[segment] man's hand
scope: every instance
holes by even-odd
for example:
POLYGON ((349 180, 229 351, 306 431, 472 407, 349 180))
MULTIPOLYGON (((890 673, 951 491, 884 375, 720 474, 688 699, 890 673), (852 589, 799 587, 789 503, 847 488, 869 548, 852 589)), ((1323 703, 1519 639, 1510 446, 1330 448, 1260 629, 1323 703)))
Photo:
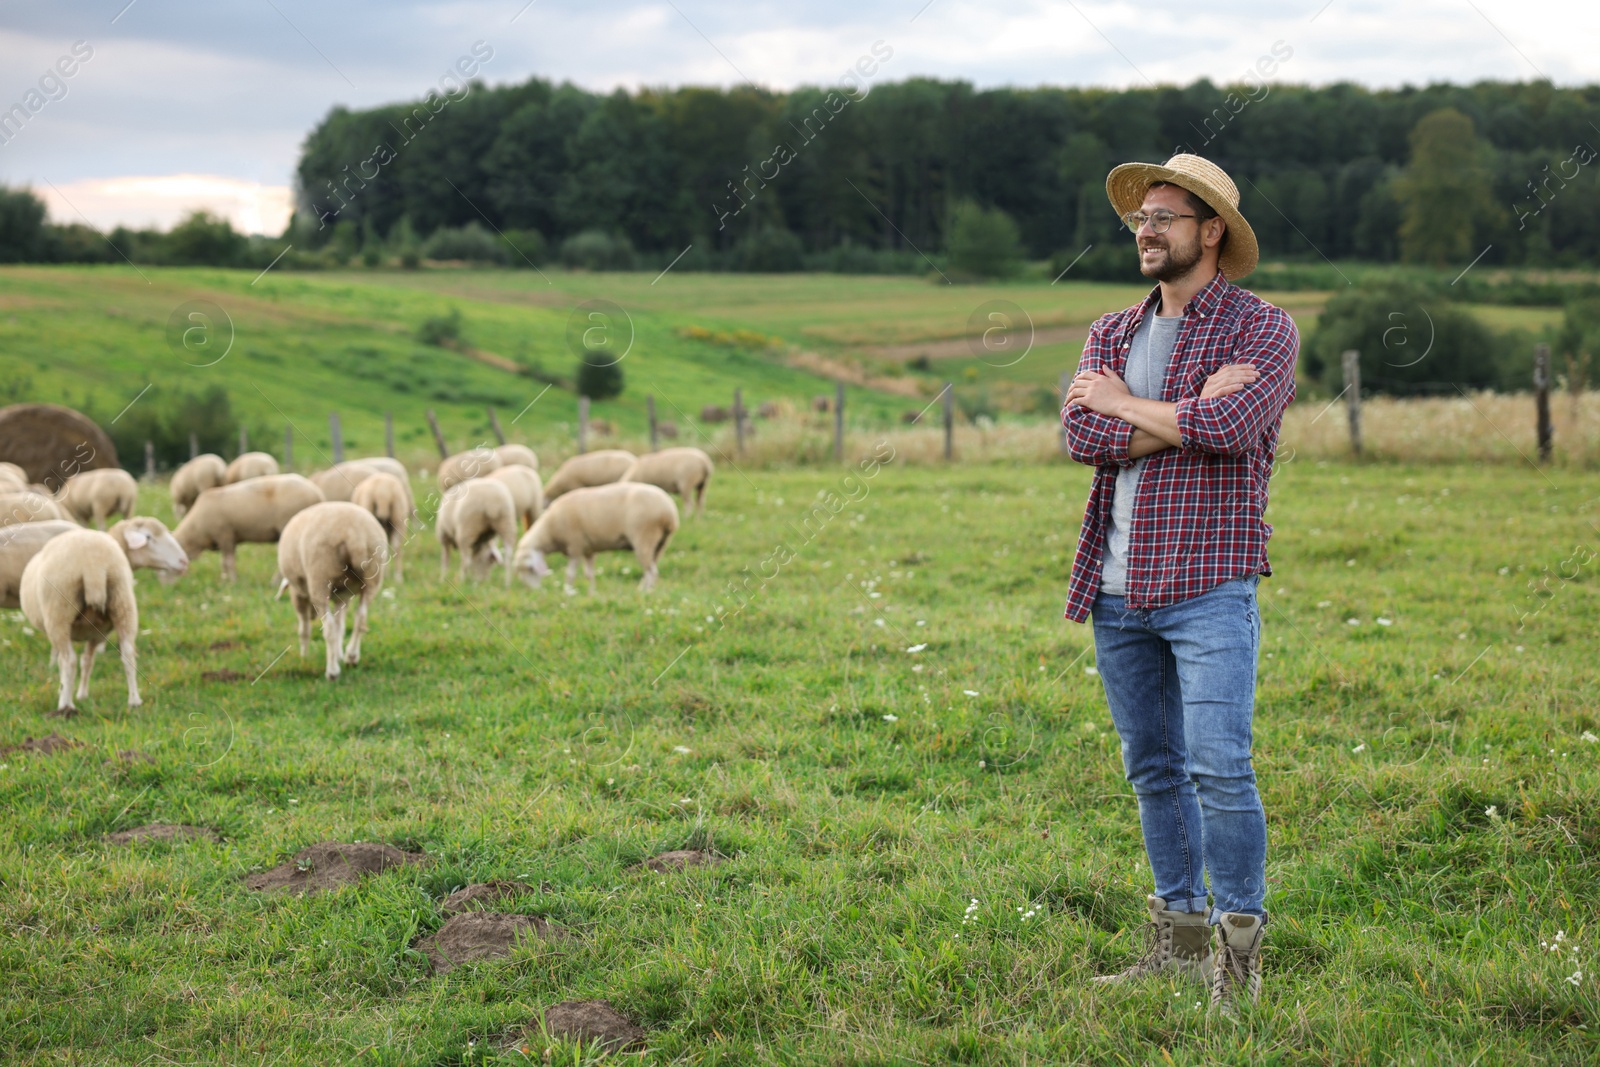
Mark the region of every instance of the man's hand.
POLYGON ((1202 399, 1226 396, 1238 392, 1246 385, 1257 380, 1259 376, 1257 369, 1251 364, 1230 364, 1222 367, 1207 378, 1200 395, 1202 399))
POLYGON ((1124 400, 1131 396, 1130 390, 1122 379, 1111 370, 1100 372, 1080 372, 1073 380, 1067 392, 1065 406, 1081 406, 1106 415, 1117 415, 1124 400))

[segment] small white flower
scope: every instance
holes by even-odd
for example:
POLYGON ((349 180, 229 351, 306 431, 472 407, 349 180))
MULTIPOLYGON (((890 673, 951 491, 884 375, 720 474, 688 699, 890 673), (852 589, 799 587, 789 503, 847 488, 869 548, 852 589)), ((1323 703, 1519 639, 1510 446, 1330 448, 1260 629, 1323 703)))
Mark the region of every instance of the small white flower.
POLYGON ((1498 819, 1499 815, 1498 810, 1496 805, 1489 805, 1485 810, 1484 814, 1492 819, 1498 819))
POLYGON ((688 754, 692 751, 689 747, 681 745, 677 745, 673 747, 673 752, 679 754, 688 754))
POLYGON ((607 786, 612 786, 615 782, 615 778, 607 778, 606 783, 607 786))
POLYGON ((1591 731, 1586 731, 1581 735, 1580 739, 1584 742, 1593 744, 1594 743, 1600 742, 1600 737, 1591 731))
POLYGON ((1346 564, 1347 567, 1354 567, 1356 564, 1356 560, 1352 558, 1353 559, 1347 559, 1346 564))
POLYGON ((898 717, 893 714, 885 714, 881 717, 884 721, 892 723, 898 721, 898 717))
POLYGON ((872 599, 876 599, 881 598, 882 594, 876 591, 868 592, 868 597, 872 599))
POLYGON ((1332 607, 1332 601, 1328 600, 1324 600, 1317 602, 1316 607, 1321 608, 1332 607))
POLYGON ((1098 676, 1098 671, 1096 667, 1091 666, 1084 668, 1084 674, 1091 676, 1098 676))
POLYGON ((22 629, 24 634, 27 636, 33 636, 37 632, 30 627, 24 626, 22 629))
POLYGON ((986 760, 981 760, 977 763, 980 769, 986 769, 986 760))
POLYGON ((928 647, 926 643, 921 643, 908 647, 906 650, 907 653, 918 653, 924 650, 928 647))
POLYGON ((380 595, 386 599, 394 599, 396 595, 395 591, 391 588, 385 588, 380 595))
POLYGON ((917 626, 921 627, 926 625, 926 620, 917 620, 916 623, 917 626))
POLYGON ((1354 626, 1360 625, 1359 619, 1355 618, 1347 618, 1347 625, 1354 626))
POLYGON ((1352 748, 1352 753, 1359 753, 1365 750, 1367 746, 1365 743, 1360 743, 1352 748))
POLYGON ((1503 566, 1498 569, 1497 573, 1502 576, 1509 574, 1509 567, 1503 566))
POLYGON ((919 663, 912 666, 912 670, 915 672, 920 672, 924 669, 924 665, 919 663))
POLYGON ((886 627, 886 620, 880 617, 874 620, 874 625, 881 627, 886 627))
POLYGON ((1384 617, 1379 617, 1375 620, 1378 625, 1387 627, 1392 625, 1394 623, 1391 619, 1384 617))
POLYGON ((970 690, 963 690, 964 694, 970 697, 975 697, 980 695, 978 691, 970 690))
POLYGON ((1579 969, 1565 979, 1565 981, 1575 986, 1577 986, 1581 981, 1584 973, 1579 969))

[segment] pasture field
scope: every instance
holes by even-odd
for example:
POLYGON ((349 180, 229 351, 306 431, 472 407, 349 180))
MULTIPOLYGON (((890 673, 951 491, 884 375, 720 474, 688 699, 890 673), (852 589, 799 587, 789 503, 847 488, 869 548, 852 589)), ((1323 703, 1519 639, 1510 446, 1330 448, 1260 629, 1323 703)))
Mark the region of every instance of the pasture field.
MULTIPOLYGON (((84 747, 0 756, 0 1060, 22 1064, 588 1063, 594 1053, 518 1032, 549 1004, 603 997, 650 1031, 642 1063, 1588 1064, 1600 1060, 1600 681, 1595 674, 1597 503, 1592 476, 1512 465, 1360 466, 1300 459, 1284 463, 1274 479, 1274 577, 1261 582, 1263 636, 1255 754, 1272 837, 1263 1003, 1237 1023, 1206 1021, 1201 991, 1171 984, 1097 991, 1087 981, 1136 955, 1148 875, 1086 629, 1059 617, 1089 471, 1062 463, 741 471, 720 465, 705 518, 685 520, 647 597, 630 556, 605 556, 597 597, 438 577, 431 532, 413 538, 404 581, 378 602, 361 664, 325 683, 319 643, 301 660, 289 603, 270 599, 271 548, 244 546, 237 585, 222 586, 213 554, 170 587, 140 578, 142 708, 127 709, 116 657, 104 656, 80 716, 56 721, 45 641, 9 612, 0 621, 0 744, 59 731, 84 747), (441 926, 439 900, 457 886, 498 877, 535 887, 506 907, 565 925, 575 937, 433 975, 413 943, 441 926), (429 859, 304 899, 251 892, 243 878, 323 841, 384 841, 429 859), (224 840, 114 847, 102 835, 156 821, 214 827, 224 840), (712 848, 730 861, 667 875, 632 870, 642 858, 685 846, 712 848), (804 525, 821 493, 843 506, 804 525), (748 606, 727 590, 749 571, 748 606)), ((149 486, 143 504, 170 521, 162 486, 149 486)))

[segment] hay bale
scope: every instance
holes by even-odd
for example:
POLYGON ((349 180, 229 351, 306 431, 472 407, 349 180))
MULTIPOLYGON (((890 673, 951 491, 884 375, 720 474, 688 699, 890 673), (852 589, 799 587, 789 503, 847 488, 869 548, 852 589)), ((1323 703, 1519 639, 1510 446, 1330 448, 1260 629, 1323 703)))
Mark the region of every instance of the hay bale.
POLYGON ((32 482, 44 483, 54 491, 68 478, 81 471, 119 466, 115 445, 103 430, 83 414, 68 408, 51 404, 33 403, 13 405, 0 409, 0 459, 23 467, 32 482))

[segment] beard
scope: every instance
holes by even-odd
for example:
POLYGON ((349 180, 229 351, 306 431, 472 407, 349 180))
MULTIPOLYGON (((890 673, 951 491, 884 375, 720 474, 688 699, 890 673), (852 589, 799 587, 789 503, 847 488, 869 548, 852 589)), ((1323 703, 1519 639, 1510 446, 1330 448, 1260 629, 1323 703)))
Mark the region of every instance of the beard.
POLYGON ((1140 247, 1140 271, 1147 277, 1162 282, 1173 282, 1183 278, 1192 272, 1201 259, 1203 250, 1200 236, 1197 231, 1191 242, 1174 246, 1169 240, 1160 245, 1152 244, 1140 247), (1144 261, 1144 251, 1146 247, 1164 249, 1166 254, 1158 263, 1147 267, 1144 261))

